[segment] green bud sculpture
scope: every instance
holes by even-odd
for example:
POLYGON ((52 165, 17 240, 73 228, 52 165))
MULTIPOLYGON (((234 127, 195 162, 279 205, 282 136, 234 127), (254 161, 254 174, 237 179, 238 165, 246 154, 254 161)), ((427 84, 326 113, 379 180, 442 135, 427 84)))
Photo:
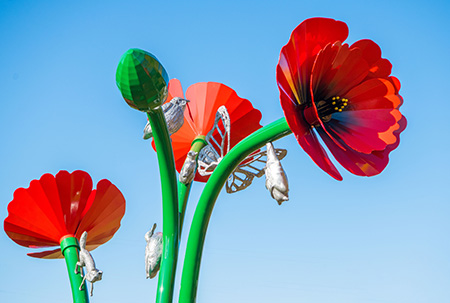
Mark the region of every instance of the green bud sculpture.
POLYGON ((123 97, 130 107, 146 112, 151 111, 164 103, 168 94, 167 86, 169 79, 167 73, 161 63, 151 54, 145 51, 138 49, 129 49, 122 57, 119 63, 116 74, 116 83, 123 97))

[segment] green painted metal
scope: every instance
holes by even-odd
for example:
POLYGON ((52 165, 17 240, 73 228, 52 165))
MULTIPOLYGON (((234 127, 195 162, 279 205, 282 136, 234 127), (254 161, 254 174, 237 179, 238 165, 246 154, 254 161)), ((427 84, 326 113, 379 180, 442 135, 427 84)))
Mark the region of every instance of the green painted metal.
POLYGON ((132 107, 141 111, 150 111, 163 104, 168 94, 167 86, 169 79, 167 73, 164 68, 154 55, 139 49, 129 49, 122 57, 119 63, 116 73, 116 83, 126 102, 132 107))
POLYGON ((189 196, 190 191, 192 184, 192 182, 186 185, 178 181, 178 185, 179 205, 179 224, 180 228, 179 233, 179 240, 181 240, 181 235, 182 233, 185 214, 185 212, 189 196))
MULTIPOLYGON (((66 262, 70 283, 72 292, 73 302, 76 303, 89 303, 87 288, 85 281, 83 284, 82 290, 78 290, 81 284, 83 279, 81 276, 80 272, 77 274, 75 274, 75 269, 78 259, 79 243, 75 237, 68 237, 63 239, 60 244, 61 250, 66 262)), ((84 270, 81 267, 80 271, 84 270)))
MULTIPOLYGON (((181 238, 181 234, 183 227, 185 212, 190 191, 192 183, 192 182, 187 185, 184 184, 180 182, 178 182, 179 205, 180 219, 180 229, 179 238, 181 238)), ((193 140, 192 145, 190 151, 193 151, 199 153, 202 148, 207 145, 207 143, 205 139, 205 136, 200 135, 193 140)))
POLYGON ((147 113, 152 128, 157 154, 159 168, 162 193, 163 219, 163 251, 159 275, 156 303, 171 303, 173 298, 174 283, 178 253, 178 247, 179 219, 177 185, 174 160, 172 148, 166 123, 161 107, 159 107, 154 110, 147 113))
POLYGON ((182 275, 180 293, 179 303, 194 303, 196 299, 199 273, 203 247, 207 229, 211 214, 217 198, 228 177, 241 161, 251 153, 256 150, 264 146, 267 142, 271 142, 279 139, 291 133, 285 118, 282 118, 260 129, 244 139, 228 152, 215 169, 208 181, 203 191, 197 206, 191 226, 188 239, 182 275))
POLYGON ((206 140, 205 141, 206 136, 202 135, 199 135, 193 140, 192 145, 190 150, 193 151, 199 152, 202 148, 208 144, 206 140))

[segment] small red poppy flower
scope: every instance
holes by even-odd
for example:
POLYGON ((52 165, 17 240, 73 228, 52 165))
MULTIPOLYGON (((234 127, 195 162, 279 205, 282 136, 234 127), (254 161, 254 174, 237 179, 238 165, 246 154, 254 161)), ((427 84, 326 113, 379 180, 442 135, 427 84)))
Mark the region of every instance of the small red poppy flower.
MULTIPOLYGON (((4 222, 4 229, 8 236, 16 243, 26 247, 35 248, 59 246, 61 241, 67 237, 75 237, 79 239, 84 230, 89 233, 86 246, 89 251, 110 240, 120 226, 120 222, 125 212, 125 199, 119 190, 109 181, 105 179, 98 182, 97 189, 92 189, 92 180, 88 173, 79 170, 71 173, 61 171, 55 176, 46 173, 38 180, 31 181, 29 188, 18 188, 14 193, 13 199, 8 206, 9 215, 4 222)), ((63 257, 59 248, 38 253, 29 253, 28 255, 33 257, 50 259, 63 257)))
MULTIPOLYGON (((223 105, 225 106, 230 117, 231 127, 230 147, 232 147, 244 138, 261 127, 260 122, 262 116, 259 110, 253 108, 251 102, 246 99, 240 98, 234 90, 224 84, 213 82, 202 82, 191 85, 186 92, 186 96, 184 96, 181 84, 178 79, 171 79, 168 88, 169 94, 167 101, 175 97, 185 98, 191 102, 186 103, 186 108, 184 112, 184 125, 175 133, 171 137, 172 144, 176 169, 180 172, 192 144, 196 138, 204 138, 213 127, 216 113, 219 107, 223 105)), ((206 182, 210 176, 202 176, 197 172, 194 181, 206 182)), ((213 136, 218 138, 214 132, 213 136)), ((219 150, 216 151, 220 154, 219 150)))
POLYGON ((281 103, 286 119, 298 142, 319 167, 336 179, 343 179, 331 161, 318 139, 318 134, 339 163, 351 173, 362 176, 372 176, 378 174, 388 165, 388 154, 398 146, 400 133, 406 128, 406 118, 398 111, 404 99, 399 95, 400 83, 397 78, 390 76, 392 65, 387 59, 381 58, 381 51, 378 45, 370 40, 360 40, 350 46, 342 42, 348 37, 348 29, 346 23, 326 18, 312 18, 304 21, 292 32, 289 42, 282 48, 276 74, 281 103))

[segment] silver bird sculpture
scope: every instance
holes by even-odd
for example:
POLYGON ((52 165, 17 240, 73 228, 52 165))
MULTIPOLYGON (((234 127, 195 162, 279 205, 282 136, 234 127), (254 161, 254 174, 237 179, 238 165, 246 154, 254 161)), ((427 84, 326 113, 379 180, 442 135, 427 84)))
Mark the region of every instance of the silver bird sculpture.
MULTIPOLYGON (((186 105, 189 100, 178 97, 174 97, 172 100, 162 105, 162 110, 164 114, 170 136, 171 135, 176 132, 181 128, 184 123, 184 112, 186 105)), ((143 139, 149 139, 153 136, 151 126, 148 120, 144 130, 144 134, 143 139)))
POLYGON ((91 287, 90 296, 94 295, 93 294, 93 283, 102 279, 103 272, 99 270, 95 267, 95 263, 93 258, 89 251, 86 248, 87 231, 84 231, 80 238, 80 245, 79 260, 76 264, 75 269, 75 274, 78 274, 78 270, 80 270, 80 273, 83 279, 80 285, 79 290, 81 290, 85 280, 91 282, 91 287), (82 267, 86 267, 86 272, 83 277, 83 272, 82 267))
POLYGON ((198 153, 194 151, 189 151, 183 166, 180 172, 179 179, 180 182, 186 185, 193 181, 195 175, 197 164, 196 158, 198 153))
POLYGON ((266 187, 271 194, 272 198, 276 200, 279 205, 288 200, 288 193, 289 189, 287 177, 283 168, 282 167, 280 162, 276 155, 273 145, 270 142, 266 144, 267 152, 267 160, 265 168, 266 182, 266 187))
POLYGON ((154 278, 157 274, 160 268, 160 264, 162 253, 163 243, 163 234, 160 232, 154 233, 156 226, 156 222, 150 231, 145 234, 145 239, 147 243, 145 251, 145 261, 146 279, 151 278, 150 279, 154 278))

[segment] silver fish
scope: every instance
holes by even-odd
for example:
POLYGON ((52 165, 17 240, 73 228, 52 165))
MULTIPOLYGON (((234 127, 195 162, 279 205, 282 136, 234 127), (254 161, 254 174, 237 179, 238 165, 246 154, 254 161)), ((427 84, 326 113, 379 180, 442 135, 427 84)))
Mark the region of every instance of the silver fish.
POLYGON ((267 152, 267 160, 265 169, 266 181, 266 187, 271 194, 272 198, 276 200, 280 206, 282 202, 289 200, 288 195, 289 188, 288 183, 287 177, 284 170, 281 165, 281 164, 276 155, 273 145, 270 142, 266 144, 267 152))

